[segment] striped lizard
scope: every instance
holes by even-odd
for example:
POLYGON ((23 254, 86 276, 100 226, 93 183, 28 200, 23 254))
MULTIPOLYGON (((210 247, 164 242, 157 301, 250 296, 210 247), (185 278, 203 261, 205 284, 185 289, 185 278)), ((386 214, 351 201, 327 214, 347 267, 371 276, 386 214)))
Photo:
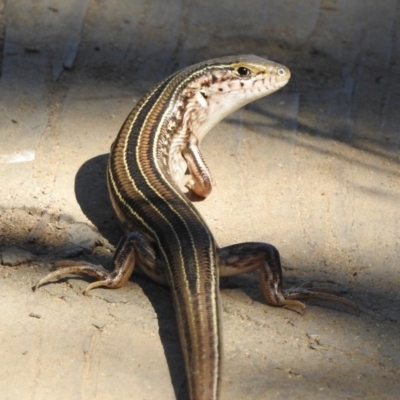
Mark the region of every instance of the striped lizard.
POLYGON ((173 74, 151 89, 139 102, 128 116, 111 148, 107 172, 108 186, 113 208, 125 232, 115 252, 112 271, 83 261, 60 261, 54 264, 52 272, 39 281, 37 288, 44 283, 67 274, 89 275, 97 279, 86 288, 85 293, 97 287, 119 288, 126 283, 136 266, 160 284, 169 285, 171 289, 185 364, 190 396, 190 400, 213 400, 219 398, 221 351, 221 326, 220 318, 219 277, 230 276, 259 270, 261 290, 269 305, 296 308, 303 312, 306 307, 298 299, 311 297, 337 301, 356 308, 353 303, 322 288, 301 287, 287 291, 282 290, 282 274, 279 253, 275 247, 266 243, 245 243, 219 248, 207 224, 180 187, 187 169, 191 177, 187 185, 191 194, 204 198, 210 194, 213 184, 212 176, 199 148, 200 141, 220 120, 244 105, 276 91, 289 81, 291 71, 283 65, 252 55, 217 58, 196 64, 173 74))

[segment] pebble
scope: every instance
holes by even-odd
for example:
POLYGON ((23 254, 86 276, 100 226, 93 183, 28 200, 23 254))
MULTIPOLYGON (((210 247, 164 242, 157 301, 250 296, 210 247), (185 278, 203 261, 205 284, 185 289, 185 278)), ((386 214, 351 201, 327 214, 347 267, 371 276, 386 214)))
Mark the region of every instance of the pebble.
POLYGON ((95 229, 84 223, 75 223, 66 230, 69 236, 69 242, 81 247, 86 250, 91 251, 95 248, 96 244, 101 242, 101 237, 99 233, 95 229))
POLYGON ((19 265, 25 263, 26 263, 34 259, 34 255, 30 252, 26 250, 20 248, 16 246, 12 246, 1 253, 2 259, 2 265, 13 266, 19 265))

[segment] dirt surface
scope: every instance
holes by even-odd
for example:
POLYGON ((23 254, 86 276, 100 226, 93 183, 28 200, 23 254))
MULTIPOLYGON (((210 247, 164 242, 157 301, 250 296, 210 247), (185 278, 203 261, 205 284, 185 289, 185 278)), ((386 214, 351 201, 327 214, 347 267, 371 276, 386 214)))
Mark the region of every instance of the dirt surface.
POLYGON ((284 89, 239 111, 217 126, 205 141, 202 150, 218 184, 209 199, 197 205, 221 246, 242 241, 267 241, 278 247, 283 258, 285 288, 308 282, 343 290, 343 295, 360 305, 361 314, 340 305, 310 300, 305 316, 287 310, 268 307, 262 297, 256 274, 221 281, 224 352, 221 399, 398 399, 400 391, 400 294, 400 230, 399 113, 400 102, 399 3, 393 0, 379 4, 361 1, 235 1, 203 2, 119 1, 56 1, 0 0, 0 174, 1 178, 0 231, 0 399, 187 399, 184 369, 169 289, 155 284, 138 271, 126 286, 118 290, 95 289, 89 296, 81 295, 89 280, 70 278, 43 286, 36 294, 31 289, 56 259, 84 259, 108 267, 121 234, 108 198, 105 171, 109 147, 125 117, 145 90, 176 69, 211 57, 229 54, 254 53, 281 62, 292 70, 292 79, 284 89))

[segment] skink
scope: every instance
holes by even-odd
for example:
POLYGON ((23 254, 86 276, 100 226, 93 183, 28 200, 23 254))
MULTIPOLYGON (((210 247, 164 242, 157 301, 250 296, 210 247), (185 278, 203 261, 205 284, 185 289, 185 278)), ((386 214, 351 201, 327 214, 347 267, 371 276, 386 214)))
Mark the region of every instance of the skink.
POLYGON ((220 276, 230 276, 259 270, 261 288, 267 302, 272 305, 296 308, 303 312, 305 306, 297 299, 314 297, 338 301, 355 308, 354 304, 325 290, 302 287, 289 291, 283 291, 279 253, 274 246, 264 243, 245 243, 219 248, 206 223, 181 188, 181 183, 187 169, 192 179, 187 184, 191 193, 203 198, 210 194, 214 182, 199 147, 200 142, 213 126, 229 114, 248 103, 274 92, 285 85, 290 77, 290 70, 283 65, 252 55, 219 58, 203 62, 174 73, 150 90, 139 102, 127 118, 111 148, 107 172, 109 192, 114 210, 125 231, 115 253, 111 272, 102 267, 85 262, 61 261, 53 265, 55 270, 40 281, 37 287, 48 281, 70 273, 94 276, 97 280, 89 285, 85 292, 97 287, 119 288, 126 283, 136 266, 141 267, 154 280, 171 288, 184 358, 191 400, 213 400, 219 397, 221 350, 220 304, 218 284, 220 276))

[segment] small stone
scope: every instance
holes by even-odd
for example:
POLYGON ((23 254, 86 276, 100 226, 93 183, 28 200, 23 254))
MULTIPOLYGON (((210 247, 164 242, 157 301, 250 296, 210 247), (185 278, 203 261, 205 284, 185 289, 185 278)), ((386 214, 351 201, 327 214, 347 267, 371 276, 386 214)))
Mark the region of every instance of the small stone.
POLYGON ((74 218, 72 216, 62 213, 64 214, 60 214, 58 219, 60 223, 65 224, 74 224, 75 222, 74 218))
POLYGON ((84 223, 76 223, 67 229, 67 234, 68 232, 70 238, 69 242, 79 246, 85 249, 85 250, 92 251, 96 244, 101 242, 101 237, 99 233, 95 229, 84 223))
POLYGON ((5 265, 10 266, 14 266, 29 262, 30 261, 34 259, 34 255, 28 251, 20 248, 16 246, 12 246, 2 252, 2 264, 5 265))
POLYGON ((92 326, 93 326, 100 331, 103 331, 106 324, 102 322, 98 321, 99 322, 92 322, 92 326))

